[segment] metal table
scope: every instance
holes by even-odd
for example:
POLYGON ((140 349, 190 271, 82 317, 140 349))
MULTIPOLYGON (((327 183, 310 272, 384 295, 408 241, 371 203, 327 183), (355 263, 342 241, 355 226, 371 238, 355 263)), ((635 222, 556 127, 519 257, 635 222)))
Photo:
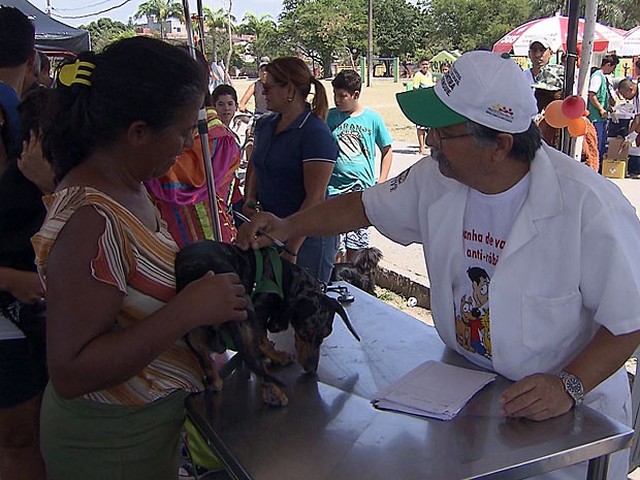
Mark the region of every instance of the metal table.
MULTIPOLYGON (((290 401, 287 407, 276 409, 263 406, 255 380, 244 370, 237 371, 226 379, 222 393, 193 395, 187 402, 188 414, 233 476, 240 479, 281 480, 336 480, 469 479, 476 478, 509 479, 524 478, 590 460, 588 478, 606 478, 609 454, 629 446, 633 431, 587 407, 580 407, 560 417, 542 422, 505 418, 498 414, 498 396, 511 382, 501 377, 478 393, 454 420, 442 421, 375 409, 369 402, 374 393, 424 361, 431 359, 471 368, 471 364, 443 344, 434 329, 354 287, 349 287, 356 301, 345 308, 363 341, 358 344, 336 316, 333 332, 324 342, 317 376, 306 375, 297 364, 275 372, 287 385, 286 392, 290 401)), ((280 348, 293 351, 292 332, 272 336, 280 348)))

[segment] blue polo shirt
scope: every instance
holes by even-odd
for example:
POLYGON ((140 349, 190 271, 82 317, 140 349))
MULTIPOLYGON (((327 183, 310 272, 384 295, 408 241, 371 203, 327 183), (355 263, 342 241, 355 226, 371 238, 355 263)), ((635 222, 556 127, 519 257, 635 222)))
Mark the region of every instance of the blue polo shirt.
POLYGON ((337 145, 328 127, 321 119, 311 112, 308 104, 306 110, 298 117, 282 132, 274 134, 281 117, 280 113, 271 113, 258 118, 255 131, 255 145, 252 157, 253 168, 258 180, 258 198, 264 209, 280 217, 286 217, 298 211, 306 196, 303 175, 303 163, 313 161, 321 161, 335 164, 338 152, 337 145))
POLYGON ((13 88, 4 82, 0 82, 0 103, 8 119, 10 129, 11 129, 12 140, 17 143, 20 119, 17 108, 20 100, 17 94, 13 88))

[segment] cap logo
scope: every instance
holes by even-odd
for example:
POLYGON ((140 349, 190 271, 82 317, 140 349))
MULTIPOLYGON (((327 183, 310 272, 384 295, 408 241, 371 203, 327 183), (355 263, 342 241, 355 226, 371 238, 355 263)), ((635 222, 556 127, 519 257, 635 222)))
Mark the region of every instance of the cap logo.
POLYGON ((441 85, 445 94, 448 96, 450 96, 456 86, 460 84, 461 76, 454 63, 450 69, 448 73, 443 76, 441 80, 441 85))
POLYGON ((500 104, 494 104, 486 109, 485 113, 486 113, 499 119, 512 123, 513 121, 514 113, 512 109, 508 107, 504 106, 500 104))

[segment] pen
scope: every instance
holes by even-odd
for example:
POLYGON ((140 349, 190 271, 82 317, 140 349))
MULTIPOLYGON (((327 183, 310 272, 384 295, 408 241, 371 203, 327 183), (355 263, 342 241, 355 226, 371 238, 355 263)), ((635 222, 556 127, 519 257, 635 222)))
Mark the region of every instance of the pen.
MULTIPOLYGON (((259 234, 263 235, 272 241, 277 248, 282 250, 292 256, 296 256, 296 254, 286 247, 285 243, 269 234, 262 229, 259 229, 258 232, 259 234)), ((251 219, 243 214, 239 212, 234 210, 233 213, 241 220, 248 223, 251 223, 251 219)))

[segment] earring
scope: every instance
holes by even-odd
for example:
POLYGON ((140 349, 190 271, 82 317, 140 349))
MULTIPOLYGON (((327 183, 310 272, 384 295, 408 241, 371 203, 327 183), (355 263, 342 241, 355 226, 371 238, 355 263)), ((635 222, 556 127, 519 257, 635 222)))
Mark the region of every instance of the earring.
POLYGON ((293 100, 293 97, 287 97, 287 100, 290 104, 293 100))

